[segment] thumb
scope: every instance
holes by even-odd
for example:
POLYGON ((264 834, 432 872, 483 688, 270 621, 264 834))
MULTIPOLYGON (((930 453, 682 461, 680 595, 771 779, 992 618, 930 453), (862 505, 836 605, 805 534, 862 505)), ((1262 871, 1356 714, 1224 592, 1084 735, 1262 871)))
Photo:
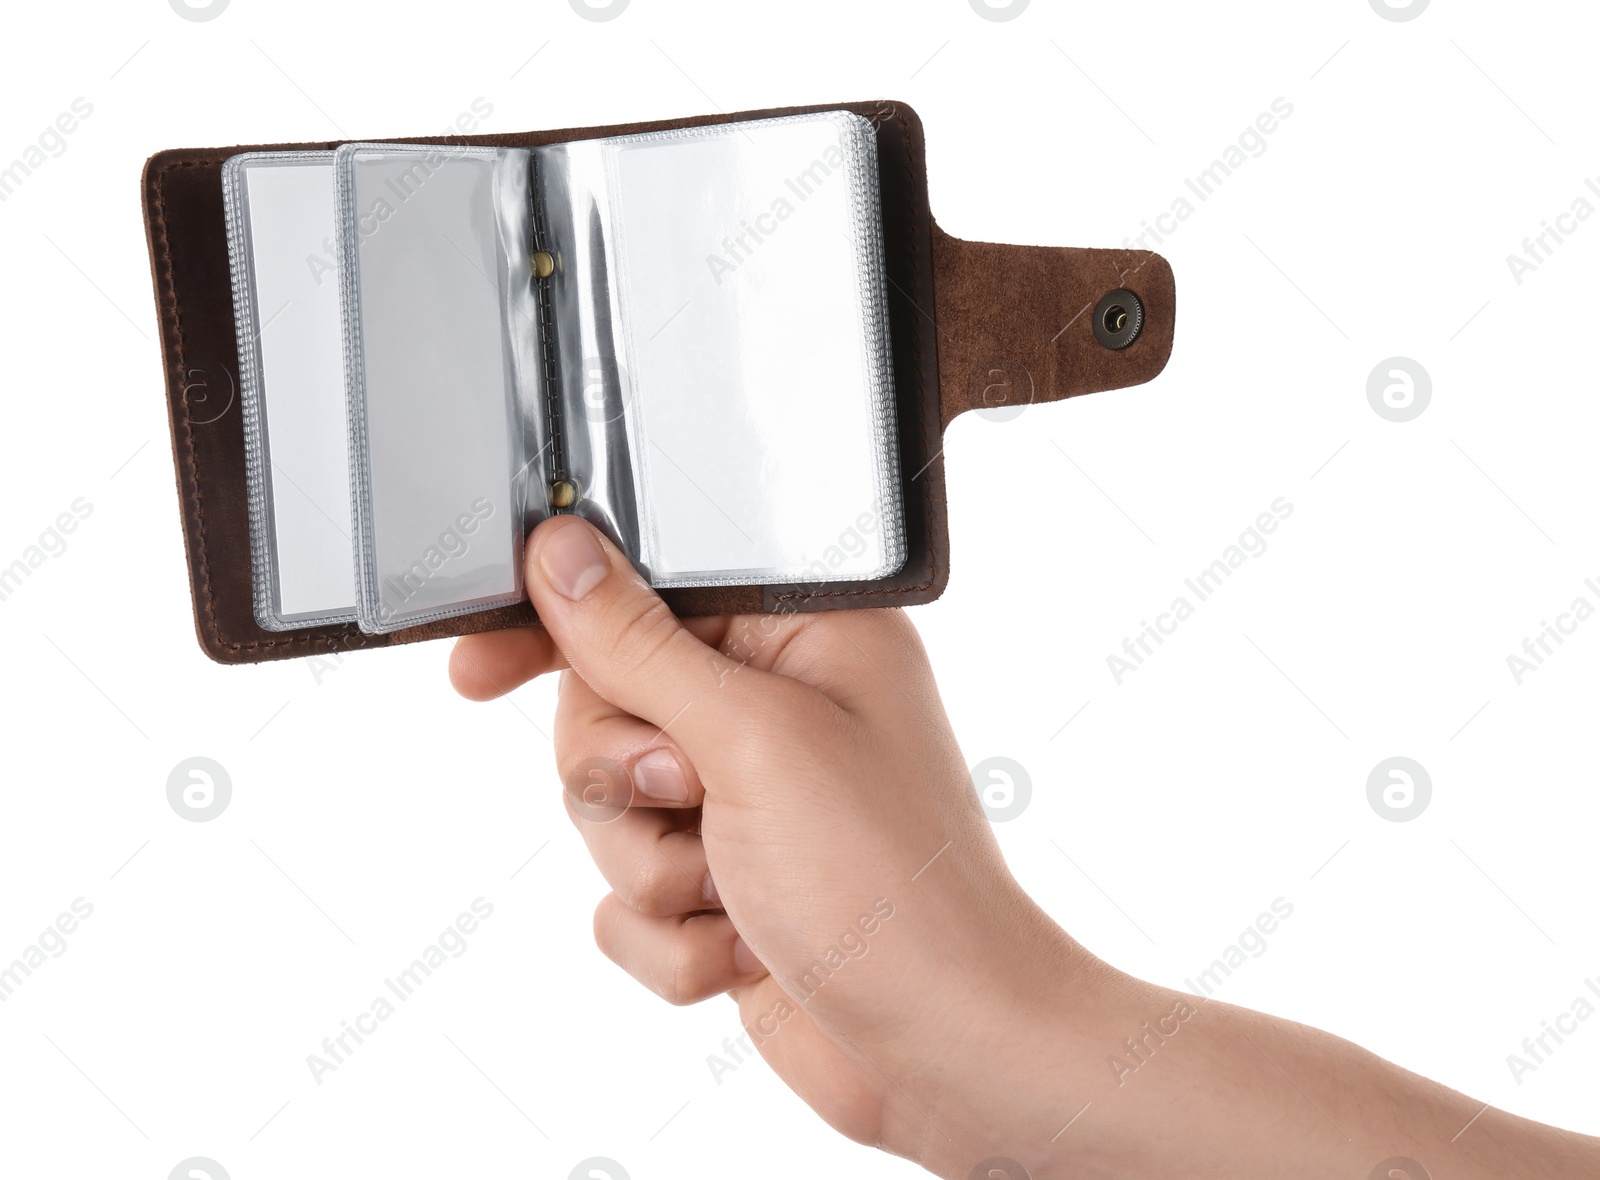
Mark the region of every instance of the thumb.
POLYGON ((729 724, 737 724, 758 682, 777 679, 744 666, 690 634, 616 547, 587 522, 568 514, 541 521, 529 539, 526 561, 527 589, 539 618, 575 671, 602 697, 629 713, 668 731, 685 746, 726 735, 729 724))

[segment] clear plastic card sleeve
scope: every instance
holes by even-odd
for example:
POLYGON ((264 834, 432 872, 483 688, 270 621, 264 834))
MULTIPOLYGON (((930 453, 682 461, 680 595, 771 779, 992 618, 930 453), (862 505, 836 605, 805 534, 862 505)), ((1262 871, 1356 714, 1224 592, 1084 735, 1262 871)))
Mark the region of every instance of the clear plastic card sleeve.
POLYGON ((656 587, 868 581, 897 572, 905 558, 873 130, 865 119, 843 111, 529 148, 348 144, 332 154, 266 154, 228 162, 230 220, 255 175, 316 166, 326 210, 285 227, 230 233, 243 357, 247 324, 269 342, 278 318, 261 330, 262 306, 282 300, 308 314, 274 343, 297 355, 274 366, 272 345, 256 349, 250 480, 253 535, 260 498, 265 546, 255 546, 258 602, 273 604, 279 628, 353 615, 366 631, 387 631, 520 600, 523 541, 535 523, 554 512, 581 514, 607 533, 656 587), (288 493, 273 477, 280 455, 319 467, 304 483, 320 492, 328 529, 274 511, 288 493), (308 563, 330 570, 343 560, 343 593, 305 597, 285 579, 308 563), (289 260, 280 268, 260 264, 267 248, 289 260), (313 600, 326 615, 294 617, 313 600), (279 397, 299 413, 272 416, 279 397))
POLYGON ((356 603, 338 278, 332 243, 335 233, 333 152, 289 152, 241 154, 226 162, 223 179, 240 368, 239 388, 245 436, 255 616, 264 629, 279 631, 317 624, 355 621, 356 603))
POLYGON ((529 252, 528 152, 514 149, 348 144, 337 151, 338 245, 342 279, 345 362, 361 626, 382 632, 512 602, 522 597, 521 548, 536 503, 542 508, 540 393, 529 252))

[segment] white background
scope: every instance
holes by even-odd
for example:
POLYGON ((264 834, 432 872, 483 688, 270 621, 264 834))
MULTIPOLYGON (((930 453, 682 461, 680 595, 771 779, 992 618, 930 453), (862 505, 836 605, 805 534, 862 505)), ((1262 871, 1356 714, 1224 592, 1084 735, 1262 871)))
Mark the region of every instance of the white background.
POLYGON ((1295 912, 1218 994, 1333 1030, 1500 1108, 1599 1133, 1600 1020, 1591 1020, 1518 1085, 1505 1060, 1600 975, 1594 908, 1596 620, 1518 686, 1505 659, 1597 576, 1593 270, 1600 218, 1586 223, 1519 286, 1505 260, 1598 176, 1591 8, 1440 2, 1411 22, 1381 20, 1367 3, 1047 3, 989 22, 962 0, 758 5, 637 0, 613 22, 584 21, 562 0, 414 8, 236 0, 214 21, 184 21, 163 1, 7 8, 0 162, 11 160, 80 95, 94 112, 0 207, 7 411, 0 447, 0 564, 10 563, 80 496, 93 513, 0 609, 7 675, 0 860, 0 960, 10 961, 78 896, 95 912, 0 1008, 0 1172, 162 1178, 181 1158, 205 1154, 246 1178, 487 1173, 563 1177, 583 1157, 606 1155, 643 1177, 912 1176, 917 1169, 838 1139, 755 1062, 714 1083, 705 1060, 738 1025, 729 1002, 669 1009, 608 964, 590 943, 590 910, 604 890, 561 810, 549 747, 550 686, 472 707, 448 691, 444 643, 357 654, 318 676, 303 662, 225 669, 203 658, 192 632, 137 179, 145 157, 162 147, 434 133, 486 97, 494 132, 835 100, 900 98, 925 120, 932 206, 946 230, 1021 243, 1114 245, 1155 215, 1280 95, 1295 113, 1161 248, 1179 276, 1178 330, 1170 366, 1154 384, 955 425, 947 439, 953 579, 941 602, 915 611, 968 758, 1010 756, 1031 774, 1032 805, 998 831, 1014 869, 1065 926, 1118 967, 1173 986, 1202 969, 1278 896, 1295 912), (478 896, 495 906, 471 945, 318 1087, 304 1060, 478 896), (1105 660, 1279 496, 1294 512, 1256 556, 1119 687, 1105 660), (1367 804, 1367 773, 1392 754, 1418 759, 1432 775, 1432 804, 1411 823, 1386 822, 1367 804), (1433 402, 1411 423, 1387 422, 1367 404, 1367 374, 1392 355, 1414 357, 1433 377, 1433 402), (227 768, 234 798, 215 821, 186 823, 166 803, 168 772, 198 754, 227 768))

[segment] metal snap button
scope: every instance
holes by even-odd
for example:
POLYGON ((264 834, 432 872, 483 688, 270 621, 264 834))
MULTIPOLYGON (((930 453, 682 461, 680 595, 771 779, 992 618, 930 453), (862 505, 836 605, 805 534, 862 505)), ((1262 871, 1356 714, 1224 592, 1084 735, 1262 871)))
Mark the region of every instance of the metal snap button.
POLYGON ((1116 289, 1103 296, 1094 309, 1092 327, 1098 343, 1109 349, 1118 350, 1126 348, 1137 338, 1143 326, 1144 314, 1142 303, 1136 294, 1126 289, 1116 289))

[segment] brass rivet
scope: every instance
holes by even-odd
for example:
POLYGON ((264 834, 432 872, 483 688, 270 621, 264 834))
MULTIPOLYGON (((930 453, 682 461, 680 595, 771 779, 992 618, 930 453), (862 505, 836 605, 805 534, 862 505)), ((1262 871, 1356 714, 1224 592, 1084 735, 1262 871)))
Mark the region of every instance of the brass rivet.
POLYGON ((531 261, 533 272, 537 278, 542 279, 548 278, 553 272, 555 268, 555 263, 552 255, 544 251, 537 251, 532 254, 531 261))
POLYGON ((556 481, 551 485, 549 497, 551 505, 556 508, 566 508, 571 506, 577 498, 577 490, 574 484, 568 481, 556 481))

